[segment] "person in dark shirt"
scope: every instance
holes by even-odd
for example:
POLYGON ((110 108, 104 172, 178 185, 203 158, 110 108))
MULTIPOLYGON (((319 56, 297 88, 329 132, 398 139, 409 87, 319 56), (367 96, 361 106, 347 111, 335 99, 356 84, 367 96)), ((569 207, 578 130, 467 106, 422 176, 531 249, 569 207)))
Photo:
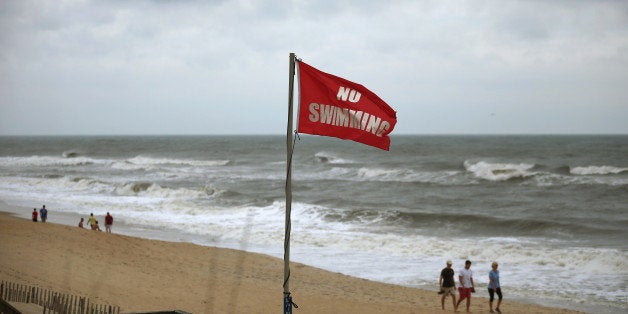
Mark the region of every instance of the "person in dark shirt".
POLYGON ((45 223, 47 219, 47 216, 48 210, 47 210, 45 205, 43 205, 43 206, 40 210, 40 214, 41 220, 44 224, 45 223))
POLYGON ((111 227, 113 223, 113 218, 108 211, 107 214, 105 218, 105 223, 106 231, 107 233, 111 233, 111 227))
POLYGON ((452 261, 448 259, 447 263, 446 268, 442 269, 439 281, 440 290, 439 294, 442 294, 441 301, 442 309, 445 310, 445 304, 444 306, 446 296, 451 295, 454 308, 455 312, 457 310, 457 306, 455 294, 455 281, 454 276, 455 272, 452 268, 452 261))

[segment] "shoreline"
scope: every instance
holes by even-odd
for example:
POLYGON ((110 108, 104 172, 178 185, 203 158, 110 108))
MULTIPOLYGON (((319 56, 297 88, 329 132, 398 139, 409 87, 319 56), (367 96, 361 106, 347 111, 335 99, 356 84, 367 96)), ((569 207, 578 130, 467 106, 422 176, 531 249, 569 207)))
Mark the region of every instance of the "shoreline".
MULTIPOLYGON (((178 309, 195 313, 231 311, 265 313, 280 310, 282 303, 283 260, 262 254, 231 249, 210 247, 186 242, 174 242, 141 238, 119 234, 107 234, 56 223, 34 223, 26 218, 15 217, 14 212, 0 212, 0 251, 9 253, 0 260, 0 278, 20 283, 40 286, 62 292, 76 294, 120 306, 123 311, 137 311, 178 309)), ((291 263, 291 293, 300 313, 382 313, 387 312, 410 313, 431 313, 440 310, 440 297, 433 291, 382 283, 331 272, 298 263, 291 263)), ((511 313, 581 313, 576 311, 511 301, 506 298, 501 308, 511 313)), ((471 312, 488 312, 488 299, 473 295, 471 312)), ((447 312, 453 312, 450 299, 445 301, 447 312)))

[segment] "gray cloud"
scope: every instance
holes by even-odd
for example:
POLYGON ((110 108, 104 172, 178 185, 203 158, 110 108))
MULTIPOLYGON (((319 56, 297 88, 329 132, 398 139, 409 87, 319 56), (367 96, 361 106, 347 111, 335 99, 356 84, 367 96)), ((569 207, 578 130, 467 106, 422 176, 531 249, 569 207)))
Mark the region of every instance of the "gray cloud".
POLYGON ((304 61, 320 69, 366 85, 398 110, 399 122, 395 133, 628 133, 628 27, 628 5, 615 1, 358 1, 132 1, 2 1, 0 7, 0 134, 215 134, 250 133, 283 134, 287 112, 288 52, 296 52, 304 61))

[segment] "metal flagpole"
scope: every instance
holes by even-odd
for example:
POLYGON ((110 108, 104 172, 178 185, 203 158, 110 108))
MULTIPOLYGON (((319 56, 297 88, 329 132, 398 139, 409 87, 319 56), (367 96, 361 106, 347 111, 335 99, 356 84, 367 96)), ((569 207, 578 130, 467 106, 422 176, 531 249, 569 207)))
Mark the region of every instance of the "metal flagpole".
POLYGON ((293 131, 293 92, 295 68, 295 54, 290 52, 289 73, 289 105, 287 131, 287 167, 285 191, 286 197, 285 226, 284 255, 284 281, 283 285, 284 303, 284 314, 292 314, 292 298, 289 289, 290 269, 289 265, 290 255, 290 243, 291 221, 291 202, 292 198, 291 185, 291 178, 293 143, 292 133, 293 131))

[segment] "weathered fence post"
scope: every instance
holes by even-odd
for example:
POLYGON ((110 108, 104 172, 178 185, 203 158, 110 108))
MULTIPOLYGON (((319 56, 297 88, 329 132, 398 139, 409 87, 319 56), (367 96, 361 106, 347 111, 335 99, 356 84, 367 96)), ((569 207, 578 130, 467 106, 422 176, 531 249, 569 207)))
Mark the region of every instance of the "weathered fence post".
POLYGON ((11 282, 10 287, 8 291, 7 301, 13 301, 13 297, 14 283, 12 283, 11 282))

